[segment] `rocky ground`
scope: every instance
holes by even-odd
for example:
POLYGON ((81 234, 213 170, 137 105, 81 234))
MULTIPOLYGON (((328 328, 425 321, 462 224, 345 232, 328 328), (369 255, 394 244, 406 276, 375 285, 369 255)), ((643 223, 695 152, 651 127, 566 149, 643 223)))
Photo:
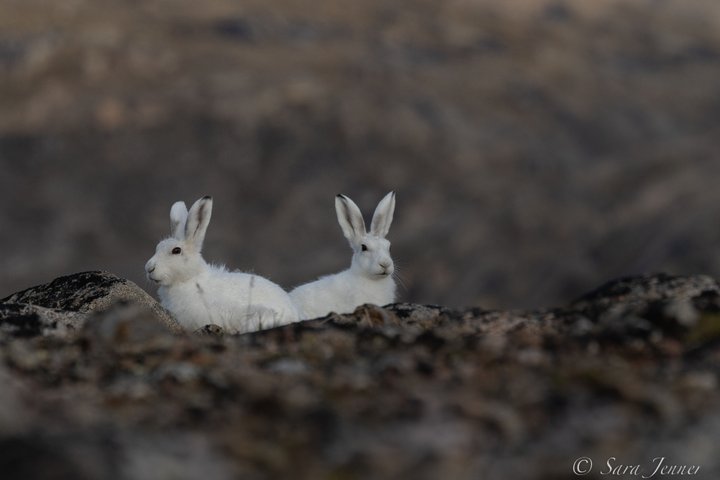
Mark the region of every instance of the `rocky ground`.
POLYGON ((717 478, 720 470, 715 442, 720 434, 718 367, 720 352, 720 286, 711 277, 656 275, 621 279, 606 284, 562 308, 527 311, 496 311, 402 304, 385 307, 363 306, 350 315, 336 315, 240 336, 228 336, 211 326, 194 333, 179 333, 172 319, 135 284, 107 273, 89 272, 63 277, 3 299, 0 304, 0 464, 3 479, 223 479, 236 478, 379 479, 575 478, 571 468, 578 457, 588 457, 596 463, 588 478, 600 478, 610 456, 625 465, 639 464, 651 474, 654 458, 664 455, 666 464, 700 465, 696 478, 717 478))

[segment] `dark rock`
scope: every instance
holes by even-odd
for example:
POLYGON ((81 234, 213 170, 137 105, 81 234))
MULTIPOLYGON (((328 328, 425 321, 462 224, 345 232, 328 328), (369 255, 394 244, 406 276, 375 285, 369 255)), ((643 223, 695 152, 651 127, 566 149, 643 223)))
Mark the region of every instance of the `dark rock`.
POLYGON ((0 303, 0 338, 8 335, 18 337, 29 337, 41 335, 66 335, 79 329, 87 316, 76 312, 65 312, 61 310, 34 305, 13 303, 0 303))
POLYGON ((198 335, 204 335, 214 337, 220 337, 224 335, 224 331, 222 327, 214 324, 210 324, 196 330, 194 333, 198 335))
MULTIPOLYGON (((91 271, 74 274, 57 278, 49 283, 29 288, 11 295, 0 300, 1 303, 23 303, 61 310, 85 313, 101 309, 110 305, 119 299, 128 299, 128 289, 121 286, 130 284, 129 282, 111 274, 97 271, 91 271), (119 285, 119 295, 115 292, 119 285)), ((130 296, 136 293, 130 289, 130 296)))
POLYGON ((175 332, 180 333, 182 329, 166 310, 156 301, 134 283, 105 272, 94 271, 74 274, 58 278, 49 283, 26 289, 0 300, 0 324, 6 330, 11 330, 20 335, 45 334, 49 332, 65 333, 70 330, 76 330, 82 325, 89 315, 104 311, 119 303, 124 303, 140 305, 151 313, 154 321, 162 323, 175 332))
POLYGON ((645 302, 670 299, 688 299, 711 292, 719 293, 720 289, 716 280, 704 275, 682 276, 674 276, 661 273, 659 274, 623 278, 611 281, 592 291, 582 296, 573 303, 573 307, 579 310, 597 313, 617 304, 641 304, 645 302))
MULTIPOLYGON (((592 334, 597 338, 612 342, 650 341, 670 337, 680 339, 687 339, 689 335, 697 339, 701 330, 696 327, 704 312, 707 320, 707 313, 712 309, 719 292, 718 283, 713 279, 703 275, 685 276, 672 276, 664 274, 657 274, 634 277, 628 277, 610 282, 585 295, 573 303, 572 308, 596 324, 592 334)), ((708 325, 706 320, 703 325, 708 325)))

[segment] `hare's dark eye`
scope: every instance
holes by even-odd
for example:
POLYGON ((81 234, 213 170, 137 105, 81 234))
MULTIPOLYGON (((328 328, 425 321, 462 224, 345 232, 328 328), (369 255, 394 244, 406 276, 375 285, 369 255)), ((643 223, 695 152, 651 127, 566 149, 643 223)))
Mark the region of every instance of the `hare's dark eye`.
POLYGON ((361 250, 363 251, 367 251, 368 249, 368 247, 364 244, 361 245, 361 250))
POLYGON ((180 254, 182 250, 181 249, 180 247, 176 247, 172 249, 172 254, 180 254))

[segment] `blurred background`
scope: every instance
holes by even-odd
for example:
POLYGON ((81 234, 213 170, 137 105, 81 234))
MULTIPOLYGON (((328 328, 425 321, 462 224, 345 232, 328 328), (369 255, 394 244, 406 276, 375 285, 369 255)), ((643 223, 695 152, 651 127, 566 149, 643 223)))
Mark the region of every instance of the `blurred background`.
POLYGON ((399 300, 460 306, 511 307, 544 306, 564 302, 614 276, 654 271, 720 274, 720 3, 715 0, 526 0, 364 1, 235 0, 0 0, 0 296, 80 270, 103 269, 133 280, 154 294, 142 271, 158 240, 169 233, 169 207, 177 199, 190 203, 206 193, 215 196, 213 218, 206 241, 205 258, 259 273, 287 287, 348 267, 351 254, 335 218, 334 195, 343 192, 355 200, 369 218, 378 201, 389 189, 397 191, 397 211, 389 237, 403 282, 399 300))

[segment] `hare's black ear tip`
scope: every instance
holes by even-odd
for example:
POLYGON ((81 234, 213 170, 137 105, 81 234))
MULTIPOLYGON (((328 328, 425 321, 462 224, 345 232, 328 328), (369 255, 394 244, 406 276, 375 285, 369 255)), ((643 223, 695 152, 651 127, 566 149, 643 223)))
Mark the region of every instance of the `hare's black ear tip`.
POLYGON ((346 197, 342 194, 338 194, 337 193, 336 198, 344 199, 346 197))
POLYGON ((212 200, 212 196, 207 195, 203 197, 202 196, 202 200, 212 200))

